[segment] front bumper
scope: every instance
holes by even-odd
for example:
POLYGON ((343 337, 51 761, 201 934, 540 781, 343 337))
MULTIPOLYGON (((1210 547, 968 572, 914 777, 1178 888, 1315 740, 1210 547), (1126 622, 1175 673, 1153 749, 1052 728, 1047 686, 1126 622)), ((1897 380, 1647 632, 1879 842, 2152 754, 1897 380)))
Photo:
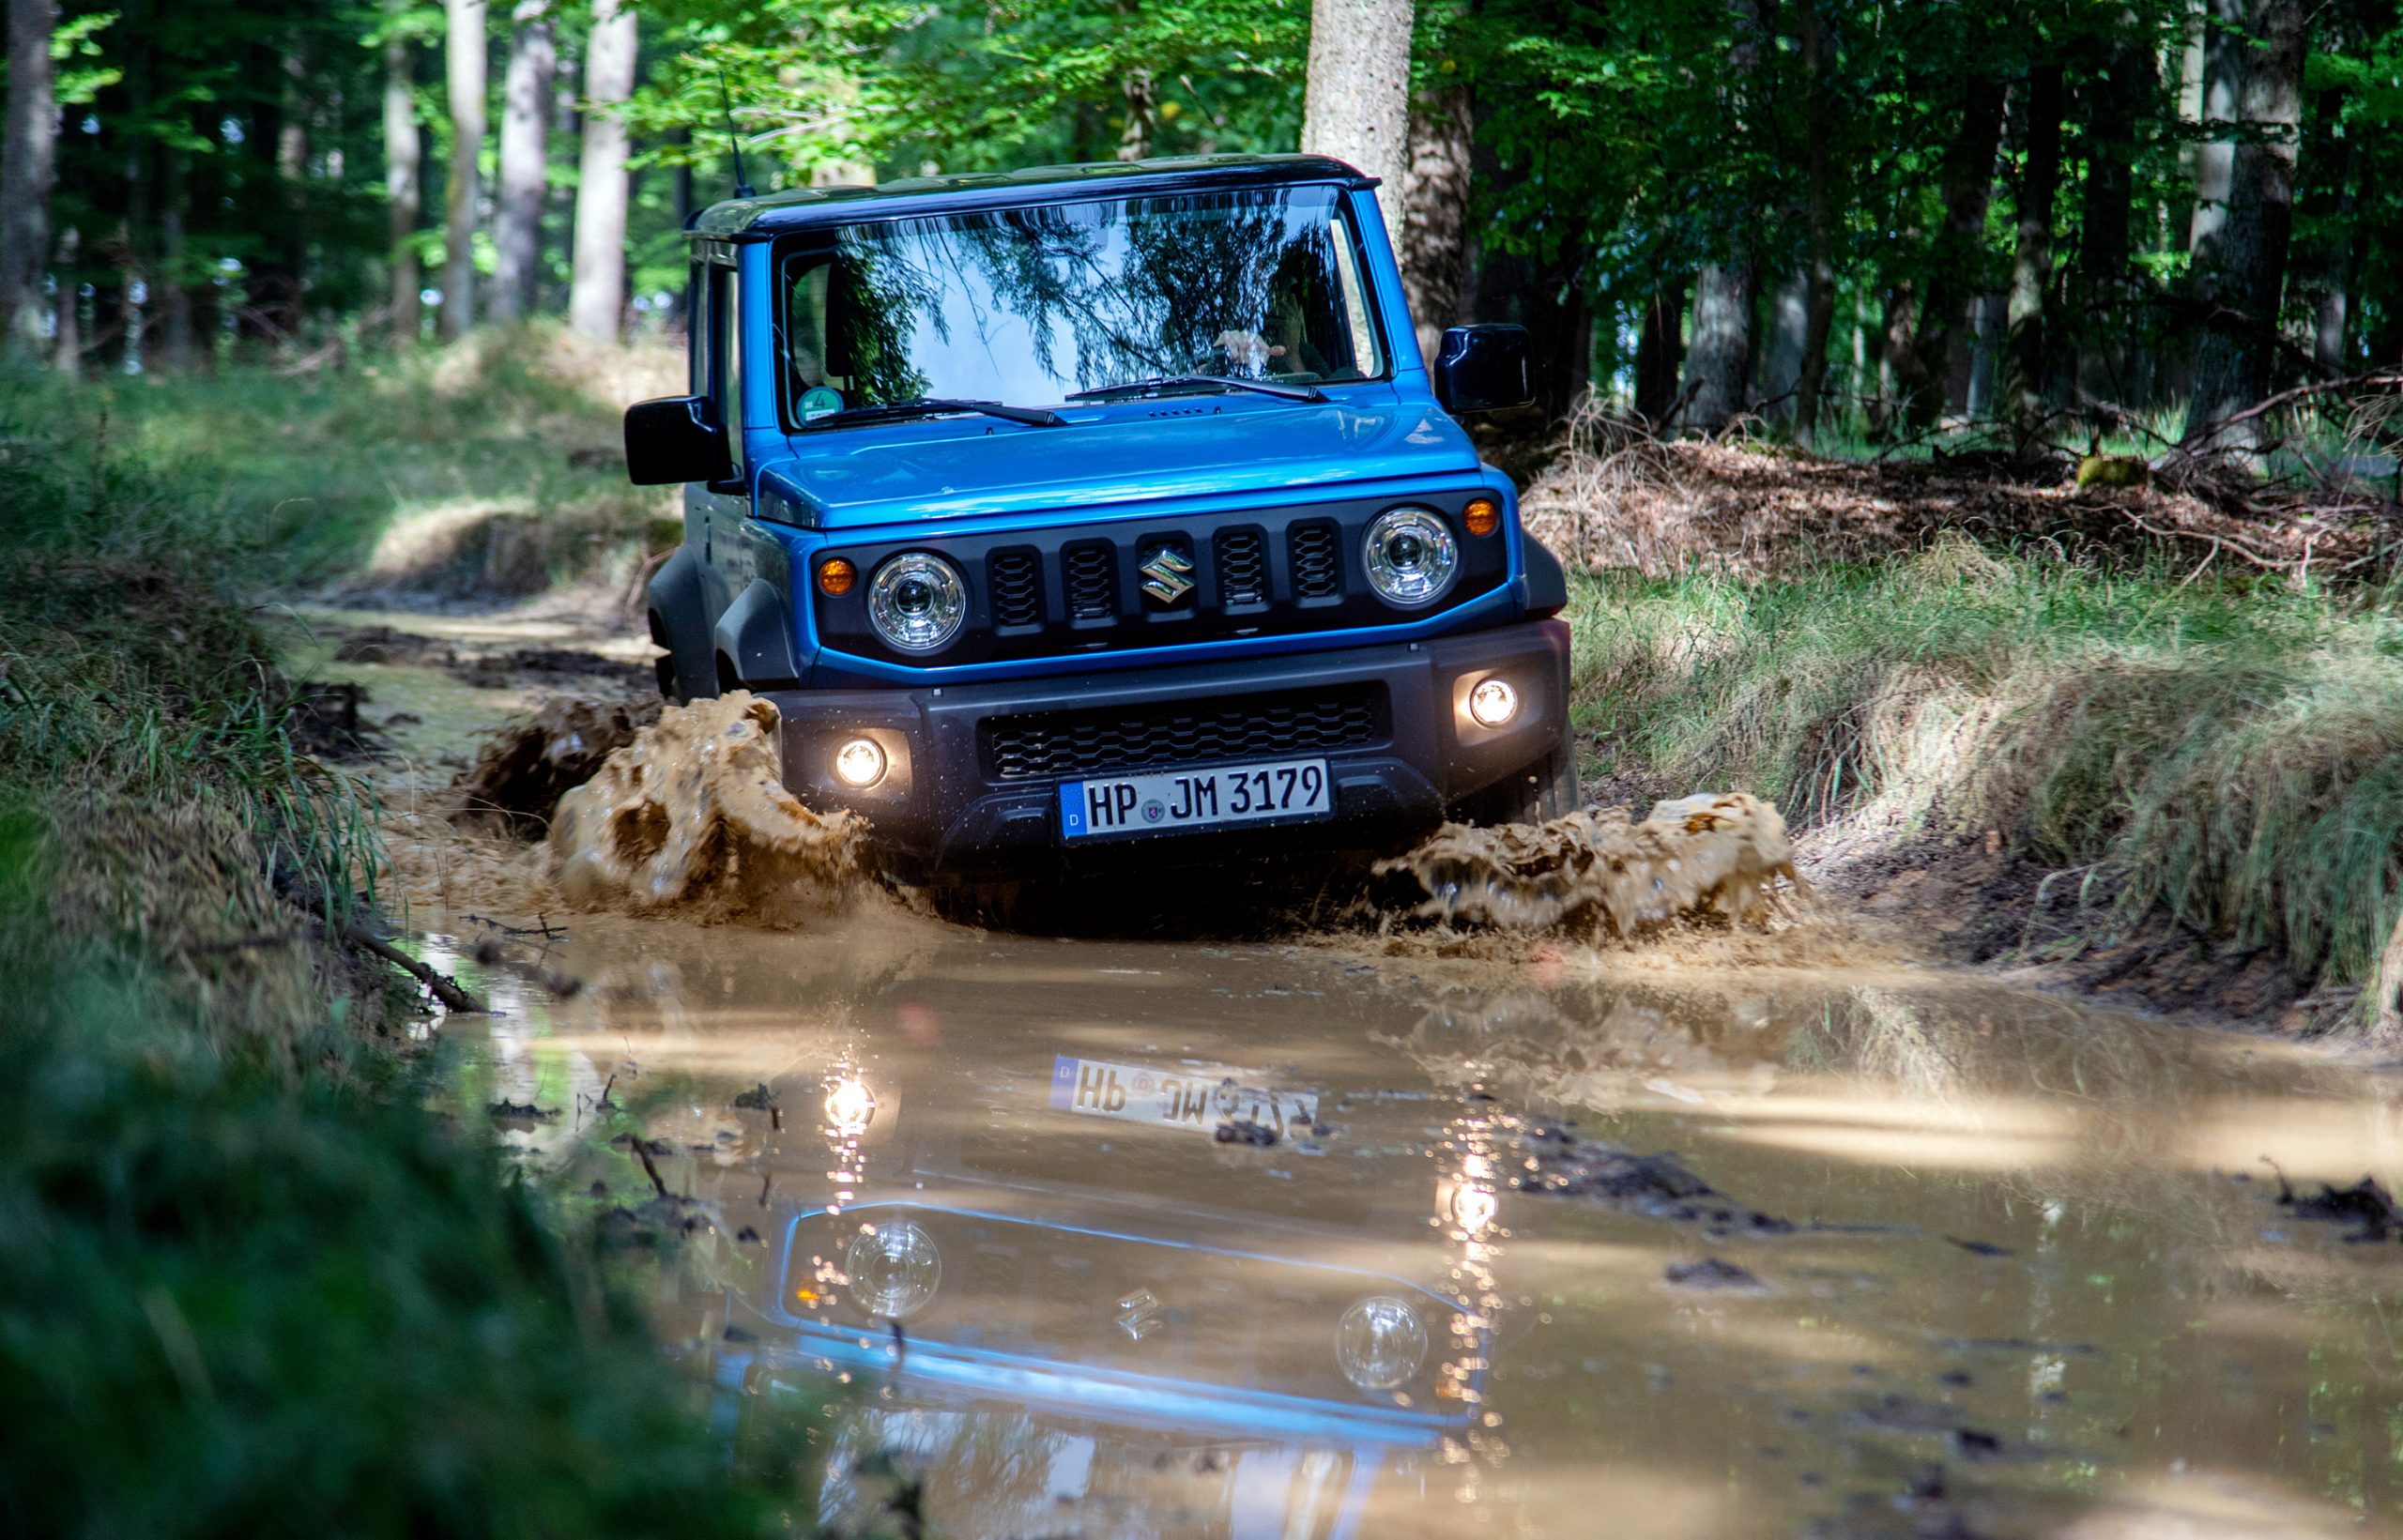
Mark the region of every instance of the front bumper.
POLYGON ((1539 762, 1564 745, 1569 634, 1565 622, 1550 618, 1417 643, 1088 676, 895 690, 766 691, 782 716, 786 784, 815 809, 850 808, 869 819, 876 842, 935 875, 965 878, 1039 875, 1114 865, 1217 862, 1257 852, 1382 849, 1433 829, 1451 805, 1539 762), (1159 749, 1133 762, 1085 765, 1070 774, 1027 774, 996 765, 994 725, 1055 713, 1166 710, 1184 705, 1223 708, 1299 692, 1348 692, 1378 700, 1375 724, 1340 747, 1215 754, 1207 750, 1159 749), (1068 846, 1060 835, 1060 781, 1216 763, 1324 756, 1333 782, 1334 816, 1314 821, 1155 834, 1068 846), (1518 716, 1499 730, 1480 727, 1463 710, 1468 688, 1494 675, 1508 680, 1521 695, 1518 716), (881 782, 863 791, 843 785, 833 769, 836 747, 863 735, 880 744, 890 767, 881 782))

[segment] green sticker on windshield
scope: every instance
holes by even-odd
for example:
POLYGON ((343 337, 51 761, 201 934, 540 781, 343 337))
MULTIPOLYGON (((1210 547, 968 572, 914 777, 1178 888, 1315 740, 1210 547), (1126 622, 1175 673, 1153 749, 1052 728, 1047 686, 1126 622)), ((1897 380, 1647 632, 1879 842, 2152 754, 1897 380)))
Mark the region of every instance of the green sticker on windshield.
POLYGON ((800 399, 799 413, 803 420, 808 421, 844 410, 845 402, 842 394, 837 389, 821 386, 808 389, 800 399))

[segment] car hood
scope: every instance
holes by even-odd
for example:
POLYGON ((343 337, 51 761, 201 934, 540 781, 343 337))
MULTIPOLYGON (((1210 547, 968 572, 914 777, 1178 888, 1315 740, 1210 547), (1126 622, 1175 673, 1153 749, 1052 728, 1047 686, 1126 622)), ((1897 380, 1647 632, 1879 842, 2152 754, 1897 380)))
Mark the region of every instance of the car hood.
POLYGON ((1031 428, 984 417, 965 417, 789 435, 795 456, 766 467, 766 477, 831 528, 1148 502, 1185 496, 1314 491, 1353 482, 1474 471, 1478 462, 1468 435, 1431 404, 1392 399, 1300 404, 1259 398, 1185 396, 1147 402, 1063 409, 1066 428, 1031 428))

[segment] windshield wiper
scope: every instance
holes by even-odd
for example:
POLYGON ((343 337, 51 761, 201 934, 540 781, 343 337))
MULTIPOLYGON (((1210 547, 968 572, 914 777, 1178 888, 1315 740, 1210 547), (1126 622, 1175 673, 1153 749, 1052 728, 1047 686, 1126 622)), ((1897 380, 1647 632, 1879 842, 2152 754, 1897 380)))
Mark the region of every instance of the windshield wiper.
POLYGON ((801 431, 811 431, 865 421, 955 413, 978 413, 1034 427, 1066 426, 1065 419, 1047 409, 1014 406, 993 402, 941 398, 916 398, 905 401, 849 407, 803 422, 801 431))
POLYGON ((1181 387, 1210 386, 1251 391, 1285 400, 1316 403, 1329 399, 1321 390, 1310 385, 1287 385, 1237 377, 1198 374, 1165 376, 1122 383, 1071 392, 1065 399, 1072 401, 1105 398, 1110 396, 1150 393, 1181 387))

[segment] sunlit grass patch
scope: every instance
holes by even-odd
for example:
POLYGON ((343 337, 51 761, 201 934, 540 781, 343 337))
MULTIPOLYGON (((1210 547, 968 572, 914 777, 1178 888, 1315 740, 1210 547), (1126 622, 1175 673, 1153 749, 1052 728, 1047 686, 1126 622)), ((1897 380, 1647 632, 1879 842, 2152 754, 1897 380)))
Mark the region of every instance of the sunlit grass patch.
POLYGON ((2299 983, 2365 983, 2403 901, 2403 622, 2392 594, 2334 598, 2278 582, 2196 578, 2161 567, 2112 572, 1986 551, 1949 536, 1923 552, 1885 564, 1836 567, 1776 581, 1612 574, 1573 585, 1578 724, 1600 740, 1602 773, 1639 769, 1693 788, 1746 790, 1775 801, 1800 824, 1824 822, 1869 805, 1935 834, 1999 830, 2015 848, 2056 867, 2077 868, 2103 912, 2122 927, 2161 907, 2233 945, 2276 948, 2299 983))

